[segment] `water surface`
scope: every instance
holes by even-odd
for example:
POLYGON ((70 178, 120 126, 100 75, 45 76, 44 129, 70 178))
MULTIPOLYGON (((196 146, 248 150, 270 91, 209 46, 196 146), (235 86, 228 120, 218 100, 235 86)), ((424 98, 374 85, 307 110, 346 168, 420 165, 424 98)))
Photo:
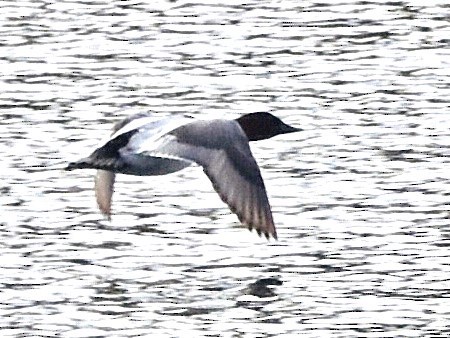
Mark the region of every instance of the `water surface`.
POLYGON ((449 192, 450 139, 448 109, 450 104, 449 69, 450 8, 446 1, 344 2, 281 1, 216 4, 212 2, 66 1, 57 2, 37 1, 3 1, 1 5, 0 50, 0 152, 2 159, 0 163, 0 324, 2 337, 295 337, 446 337, 450 335, 449 192), (306 131, 251 144, 265 180, 280 240, 268 242, 243 228, 218 197, 200 168, 193 167, 166 177, 118 177, 112 222, 105 220, 97 210, 92 189, 94 171, 35 171, 35 167, 56 166, 89 154, 117 120, 143 110, 162 115, 187 113, 200 118, 235 118, 247 112, 270 111, 287 122, 306 131))

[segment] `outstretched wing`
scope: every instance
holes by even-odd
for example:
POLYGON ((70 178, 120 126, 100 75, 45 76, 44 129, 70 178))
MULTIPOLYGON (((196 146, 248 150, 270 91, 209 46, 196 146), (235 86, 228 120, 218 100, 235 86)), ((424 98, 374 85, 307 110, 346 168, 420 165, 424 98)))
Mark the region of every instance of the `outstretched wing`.
POLYGON ((112 135, 104 141, 100 147, 88 158, 80 161, 83 165, 98 167, 104 166, 104 169, 97 170, 95 181, 95 191, 97 203, 101 212, 109 218, 111 214, 112 195, 114 191, 115 173, 108 169, 109 164, 111 167, 122 160, 119 153, 122 148, 146 142, 151 143, 166 132, 175 128, 185 121, 186 118, 182 117, 175 119, 163 119, 156 117, 149 113, 138 113, 122 120, 115 124, 112 130, 112 135), (174 123, 167 122, 174 120, 174 123))
MULTIPOLYGON (((115 177, 115 173, 110 171, 98 169, 95 178, 95 192, 97 204, 101 212, 110 219, 111 217, 111 213, 112 197, 114 190, 115 177)), ((112 131, 112 135, 125 126, 130 124, 131 121, 148 116, 147 114, 137 114, 130 117, 128 117, 118 122, 113 126, 112 131)))
MULTIPOLYGON (((210 121, 195 121, 175 129, 166 136, 166 142, 158 147, 158 152, 190 160, 202 166, 204 171, 211 181, 214 188, 222 199, 238 217, 241 222, 248 226, 250 230, 255 229, 258 234, 264 233, 267 238, 272 237, 277 238, 276 230, 273 221, 271 210, 267 196, 265 186, 258 166, 251 152, 247 137, 237 122, 232 120, 214 120, 210 121)), ((145 152, 149 150, 144 147, 138 151, 145 152)))

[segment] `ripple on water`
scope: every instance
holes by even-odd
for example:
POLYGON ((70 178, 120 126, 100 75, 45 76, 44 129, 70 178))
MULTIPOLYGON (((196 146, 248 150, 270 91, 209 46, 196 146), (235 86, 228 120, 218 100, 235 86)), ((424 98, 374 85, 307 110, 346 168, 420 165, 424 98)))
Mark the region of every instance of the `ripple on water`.
POLYGON ((0 321, 4 338, 28 335, 82 337, 177 336, 181 326, 184 336, 325 336, 360 337, 380 334, 399 337, 448 337, 450 314, 447 304, 449 279, 448 175, 449 135, 446 113, 449 103, 448 68, 448 6, 442 0, 424 4, 415 2, 303 3, 300 7, 297 1, 212 4, 167 2, 86 2, 4 1, 3 10, 0 98, 2 136, 0 140, 0 203, 3 217, 0 221, 0 321), (147 110, 163 115, 186 113, 199 117, 235 117, 250 111, 269 111, 305 131, 251 145, 267 187, 280 240, 268 242, 245 230, 221 201, 198 167, 158 178, 118 177, 111 223, 97 212, 92 189, 92 171, 68 172, 36 170, 40 167, 56 166, 85 155, 109 132, 112 123, 130 114, 147 110))

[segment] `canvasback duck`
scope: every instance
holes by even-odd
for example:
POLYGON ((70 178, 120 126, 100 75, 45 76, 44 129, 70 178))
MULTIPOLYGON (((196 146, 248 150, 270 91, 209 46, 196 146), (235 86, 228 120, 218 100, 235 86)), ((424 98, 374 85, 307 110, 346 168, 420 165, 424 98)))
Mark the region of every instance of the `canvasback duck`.
POLYGON ((193 164, 200 165, 212 183, 215 190, 227 205, 250 230, 255 229, 258 234, 277 239, 277 234, 261 173, 249 147, 249 141, 264 140, 280 134, 295 132, 302 130, 288 125, 269 113, 260 112, 243 115, 235 120, 199 120, 185 116, 174 116, 163 118, 156 118, 149 113, 137 114, 124 119, 115 125, 111 136, 88 157, 68 164, 65 170, 82 169, 98 169, 95 181, 95 189, 98 206, 102 213, 109 217, 111 213, 111 201, 116 173, 145 176, 154 175, 163 175, 178 171, 193 164))

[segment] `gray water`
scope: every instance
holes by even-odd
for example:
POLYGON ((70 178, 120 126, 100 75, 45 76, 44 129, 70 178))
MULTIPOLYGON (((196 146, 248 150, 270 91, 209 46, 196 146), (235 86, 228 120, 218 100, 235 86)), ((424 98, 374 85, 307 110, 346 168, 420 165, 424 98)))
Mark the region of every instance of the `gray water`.
POLYGON ((2 1, 0 11, 0 269, 0 336, 5 337, 382 337, 450 337, 450 174, 450 81, 450 6, 446 0, 381 2, 287 1, 214 2, 152 1, 2 1), (269 242, 244 229, 218 197, 200 168, 194 167, 163 177, 118 177, 111 223, 98 212, 92 191, 94 171, 39 170, 35 167, 56 167, 89 154, 108 133, 113 123, 128 115, 148 110, 162 116, 185 113, 201 118, 233 118, 252 111, 269 111, 305 131, 251 144, 265 180, 280 240, 269 242))

